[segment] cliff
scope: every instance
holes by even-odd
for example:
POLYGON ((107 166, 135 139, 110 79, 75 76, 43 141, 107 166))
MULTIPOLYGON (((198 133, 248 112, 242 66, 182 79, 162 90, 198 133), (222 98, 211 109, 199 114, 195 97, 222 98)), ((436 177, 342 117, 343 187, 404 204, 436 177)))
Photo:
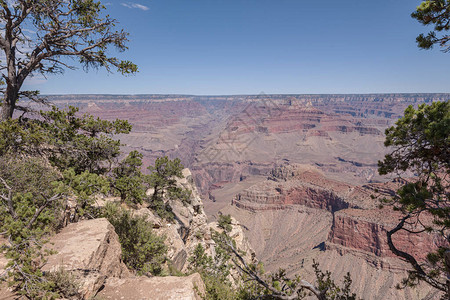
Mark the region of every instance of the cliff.
MULTIPOLYGON (((328 238, 328 242, 359 250, 365 251, 383 257, 396 257, 390 250, 387 241, 387 232, 396 226, 401 217, 399 213, 394 212, 389 208, 380 210, 345 209, 334 214, 333 224, 328 238)), ((427 253, 445 244, 445 240, 434 234, 430 234, 425 232, 421 234, 411 234, 406 231, 402 230, 394 235, 394 243, 399 250, 407 251, 420 261, 425 261, 427 253)), ((409 229, 414 230, 414 228, 409 229)))

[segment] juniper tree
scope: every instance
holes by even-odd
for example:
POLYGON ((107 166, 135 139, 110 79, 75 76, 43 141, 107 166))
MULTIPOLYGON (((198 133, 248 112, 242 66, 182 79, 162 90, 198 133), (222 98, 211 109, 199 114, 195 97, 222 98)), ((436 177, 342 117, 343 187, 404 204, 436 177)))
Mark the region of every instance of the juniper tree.
POLYGON ((416 284, 420 281, 424 281, 446 294, 447 300, 450 296, 449 264, 450 226, 450 102, 435 102, 429 105, 423 103, 416 109, 410 105, 405 111, 404 116, 397 121, 395 125, 386 130, 385 146, 390 147, 391 152, 385 156, 384 160, 378 162, 380 175, 389 174, 394 174, 398 176, 415 176, 399 189, 396 196, 388 201, 397 210, 404 213, 396 227, 387 233, 388 244, 393 253, 410 263, 412 268, 407 279, 402 283, 410 285, 416 284), (427 262, 421 261, 409 251, 399 249, 396 232, 406 231, 412 234, 419 234, 425 232, 435 234, 444 242, 438 250, 427 253, 427 262), (431 217, 432 223, 425 221, 431 217))
POLYGON ((427 34, 420 34, 416 39, 418 46, 423 49, 431 49, 436 44, 440 45, 444 52, 448 52, 450 49, 448 45, 450 38, 449 34, 440 34, 450 29, 450 0, 428 0, 422 2, 411 15, 414 18, 424 25, 434 25, 434 29, 427 34))
POLYGON ((172 199, 178 199, 185 203, 189 201, 191 192, 178 186, 177 183, 177 178, 184 178, 182 171, 184 167, 178 158, 171 160, 166 156, 157 159, 154 166, 149 166, 148 168, 151 173, 149 177, 149 181, 150 187, 154 189, 153 195, 151 197, 150 202, 150 207, 160 216, 167 219, 172 219, 173 215, 171 211, 170 205, 168 205, 167 200, 172 199))
POLYGON ((112 47, 120 51, 125 51, 128 33, 122 30, 115 31, 116 20, 105 14, 105 7, 99 1, 91 0, 0 0, 0 49, 3 57, 0 62, 0 69, 2 73, 2 109, 0 120, 10 119, 16 109, 27 110, 27 108, 16 104, 20 98, 27 98, 36 101, 40 100, 36 91, 22 91, 22 87, 26 78, 40 74, 62 73, 66 69, 74 69, 76 60, 85 69, 103 67, 110 72, 115 68, 123 74, 133 73, 137 71, 136 65, 129 61, 123 61, 113 56, 109 56, 107 50, 112 47))
POLYGON ((137 151, 131 151, 128 156, 119 163, 117 167, 113 168, 111 178, 111 185, 120 197, 121 201, 125 201, 133 203, 142 203, 146 196, 146 189, 148 188, 147 177, 141 171, 142 161, 143 155, 137 151))

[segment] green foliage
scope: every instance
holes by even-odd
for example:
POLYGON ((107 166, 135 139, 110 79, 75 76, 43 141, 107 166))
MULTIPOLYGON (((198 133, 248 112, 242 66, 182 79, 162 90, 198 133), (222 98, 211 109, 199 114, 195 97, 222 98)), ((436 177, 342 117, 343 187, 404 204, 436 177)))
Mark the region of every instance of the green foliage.
POLYGON ((392 173, 402 177, 406 171, 409 177, 414 174, 414 179, 408 181, 397 191, 397 195, 386 203, 392 205, 395 210, 402 212, 404 216, 399 225, 388 233, 388 242, 391 249, 395 254, 410 262, 413 268, 403 286, 415 285, 420 281, 425 281, 434 287, 450 295, 448 288, 444 280, 439 279, 448 271, 443 254, 450 249, 446 246, 428 254, 429 263, 421 265, 417 263, 417 259, 408 253, 398 250, 395 245, 395 233, 401 230, 411 230, 410 226, 415 226, 413 233, 427 232, 440 236, 443 245, 450 240, 450 196, 449 192, 450 158, 450 102, 435 102, 429 105, 421 104, 416 110, 410 105, 405 111, 404 116, 397 121, 396 125, 386 130, 385 146, 391 147, 392 152, 385 156, 384 160, 379 162, 379 173, 383 175, 392 173), (433 223, 423 222, 424 217, 432 217, 433 223))
POLYGON ((356 300, 356 294, 351 292, 351 288, 352 280, 349 272, 344 276, 343 286, 337 285, 331 277, 331 272, 327 271, 323 272, 319 267, 319 264, 315 261, 313 261, 313 267, 316 277, 317 282, 316 285, 319 290, 327 290, 326 295, 326 299, 335 300, 356 300))
POLYGON ((78 108, 69 106, 68 110, 60 110, 54 107, 51 111, 39 113, 44 120, 39 123, 45 134, 46 138, 45 142, 50 146, 46 150, 50 162, 61 170, 73 168, 77 174, 86 171, 93 173, 101 174, 107 172, 108 168, 120 154, 120 141, 113 139, 112 134, 129 133, 131 129, 131 125, 127 121, 117 120, 113 122, 99 119, 95 119, 90 115, 77 116, 78 108))
MULTIPOLYGON (((31 193, 35 202, 39 204, 44 201, 44 198, 50 198, 54 193, 54 182, 60 179, 61 177, 55 169, 46 164, 44 160, 40 158, 27 157, 21 158, 17 158, 12 155, 4 155, 0 157, 0 176, 10 186, 13 193, 31 193)), ((6 187, 0 183, 0 191, 6 193, 6 187)))
POLYGON ((104 176, 88 172, 90 171, 85 171, 77 175, 73 168, 64 170, 63 174, 63 178, 59 181, 55 183, 55 191, 67 197, 72 197, 76 203, 73 214, 73 220, 67 220, 70 221, 74 221, 81 217, 86 217, 93 218, 99 214, 93 206, 95 200, 95 196, 99 194, 107 194, 109 191, 109 182, 104 176))
POLYGON ((146 191, 149 185, 145 182, 149 180, 141 172, 142 161, 143 155, 136 151, 132 151, 125 159, 121 161, 117 167, 113 168, 111 179, 111 185, 116 192, 121 197, 121 201, 129 203, 138 203, 141 205, 146 196, 146 191))
POLYGON ((232 230, 232 226, 231 224, 232 220, 230 215, 229 214, 227 215, 220 214, 218 220, 218 226, 227 232, 227 233, 231 231, 232 230))
POLYGON ((9 278, 9 284, 14 286, 17 293, 31 298, 52 297, 51 284, 44 278, 40 269, 50 251, 43 250, 47 235, 56 228, 58 214, 61 210, 60 195, 53 192, 52 187, 54 182, 58 177, 53 169, 43 164, 41 160, 32 158, 22 159, 15 159, 11 157, 3 156, 0 160, 0 232, 9 239, 9 243, 2 246, 1 250, 9 260, 7 266, 9 278))
POLYGON ((96 215, 92 208, 94 196, 99 193, 108 193, 109 183, 102 174, 119 154, 120 143, 112 139, 112 134, 129 132, 130 127, 126 121, 107 122, 87 116, 80 117, 76 116, 77 109, 71 108, 67 111, 61 111, 55 108, 49 112, 41 112, 41 117, 37 119, 11 119, 0 123, 0 212, 0 232, 10 240, 10 245, 4 245, 2 250, 10 261, 8 266, 10 283, 15 286, 17 292, 33 298, 50 297, 52 285, 43 275, 40 269, 48 253, 42 249, 49 235, 62 224, 67 200, 71 198, 77 201, 74 220, 80 216, 91 217, 96 215))
POLYGON ((53 107, 51 111, 41 112, 40 119, 20 119, 8 120, 0 123, 0 155, 12 154, 10 155, 42 156, 61 171, 71 168, 78 174, 86 171, 99 174, 105 173, 120 153, 120 141, 113 139, 111 135, 121 133, 129 133, 131 126, 127 121, 117 120, 113 122, 95 119, 91 116, 85 115, 81 117, 77 116, 78 108, 73 107, 63 110, 53 107))
POLYGON ((47 139, 46 132, 41 127, 39 123, 35 121, 27 121, 20 119, 10 119, 0 123, 0 156, 9 155, 7 154, 14 155, 18 154, 23 155, 34 155, 42 153, 41 147, 47 139))
POLYGON ((81 285, 79 281, 76 276, 67 271, 60 267, 57 271, 49 272, 45 274, 45 278, 49 283, 50 287, 49 289, 58 296, 58 298, 62 296, 66 299, 78 299, 82 296, 78 293, 81 285))
POLYGON ((203 299, 212 300, 235 300, 241 299, 238 295, 238 291, 230 286, 229 281, 224 281, 219 278, 209 273, 200 271, 200 274, 205 285, 205 290, 206 294, 203 299))
POLYGON ((450 1, 446 0, 428 0, 422 2, 411 15, 413 18, 418 20, 422 25, 433 25, 435 29, 427 34, 428 35, 420 34, 416 40, 419 48, 430 49, 436 44, 440 45, 444 52, 448 52, 449 48, 447 44, 449 40, 449 36, 446 33, 438 38, 438 33, 450 30, 450 1))
POLYGON ((231 283, 228 277, 231 266, 228 261, 229 261, 230 256, 225 253, 222 248, 218 247, 214 258, 206 254, 205 250, 201 244, 198 244, 194 250, 193 254, 189 259, 191 271, 196 272, 200 274, 205 285, 206 291, 205 299, 212 300, 228 300, 239 299, 237 295, 237 290, 231 287, 231 283))
POLYGON ((205 251, 203 247, 199 242, 194 250, 193 254, 188 260, 192 269, 197 270, 202 269, 206 269, 210 267, 212 265, 213 261, 212 257, 208 256, 205 252, 205 251))
POLYGON ((169 160, 167 156, 156 159, 154 166, 149 166, 148 169, 150 170, 151 174, 149 179, 151 187, 155 189, 153 197, 160 198, 164 198, 166 192, 168 195, 168 197, 177 196, 179 195, 181 189, 176 185, 176 178, 183 178, 182 171, 184 167, 179 159, 169 160))
POLYGON ((448 170, 450 166, 449 158, 450 154, 449 146, 450 142, 450 102, 435 102, 429 105, 423 103, 416 109, 410 105, 404 112, 404 116, 397 121, 395 126, 390 127, 386 131, 385 147, 394 147, 394 151, 387 155, 383 161, 379 163, 379 171, 382 175, 394 172, 410 170, 419 175, 429 171, 436 172, 443 168, 448 170))
POLYGON ((149 273, 155 275, 160 275, 163 270, 163 265, 166 260, 167 248, 164 243, 165 237, 160 237, 153 233, 152 228, 152 224, 146 220, 145 216, 133 216, 131 212, 122 208, 115 204, 108 203, 105 209, 104 214, 109 221, 113 225, 121 243, 123 260, 128 267, 136 271, 140 275, 149 273))
POLYGON ((179 178, 183 178, 182 171, 184 167, 179 159, 169 160, 167 156, 156 159, 154 166, 149 166, 148 168, 151 173, 149 177, 149 184, 154 190, 151 200, 150 207, 161 217, 169 220, 173 220, 174 216, 167 201, 171 199, 179 199, 184 203, 188 203, 191 193, 191 192, 177 186, 176 179, 179 178))

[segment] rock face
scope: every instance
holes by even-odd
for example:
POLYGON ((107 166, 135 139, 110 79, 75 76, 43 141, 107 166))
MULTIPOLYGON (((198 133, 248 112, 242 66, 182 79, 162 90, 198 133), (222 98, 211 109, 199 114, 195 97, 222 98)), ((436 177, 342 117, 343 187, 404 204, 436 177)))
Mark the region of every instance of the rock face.
MULTIPOLYGON (((192 168, 195 183, 203 195, 207 195, 209 191, 220 186, 225 183, 242 181, 245 177, 250 176, 267 175, 273 169, 274 165, 273 163, 254 163, 250 161, 239 161, 237 162, 210 162, 196 166, 192 168)), ((214 156, 214 153, 210 154, 214 156)))
POLYGON ((107 281, 104 287, 97 295, 100 299, 113 299, 142 300, 148 299, 155 300, 200 300, 204 298, 200 297, 205 294, 205 288, 202 279, 198 273, 195 273, 187 277, 154 277, 150 278, 138 277, 121 279, 117 278, 112 278, 107 281))
POLYGON ((328 210, 331 212, 346 208, 350 205, 347 203, 333 192, 328 190, 302 184, 299 181, 297 184, 289 185, 272 182, 266 182, 250 188, 237 195, 233 200, 232 203, 238 207, 256 211, 256 210, 275 209, 283 209, 283 207, 291 205, 303 205, 312 208, 316 208, 328 210))
MULTIPOLYGON (((332 243, 382 256, 396 257, 388 248, 386 232, 394 227, 402 216, 388 208, 381 210, 376 207, 378 203, 369 196, 376 195, 390 196, 399 182, 379 184, 370 184, 362 186, 355 186, 327 178, 318 171, 306 166, 293 165, 275 168, 268 180, 255 185, 236 195, 231 204, 237 207, 251 211, 278 210, 288 209, 298 205, 331 212, 333 218, 327 242, 332 243)), ((395 239, 399 249, 409 250, 413 255, 423 260, 428 251, 443 245, 443 241, 436 236, 425 233, 418 235, 409 233, 404 230, 396 234, 395 239)))
MULTIPOLYGON (((402 217, 388 209, 375 210, 347 209, 337 212, 334 216, 333 225, 328 238, 329 242, 347 247, 372 253, 378 256, 389 257, 396 257, 390 250, 387 241, 387 231, 395 227, 397 222, 402 217)), ((411 234, 402 230, 395 234, 394 243, 399 250, 407 251, 420 261, 424 261, 428 252, 446 244, 443 239, 436 235, 427 233, 417 234, 411 234)))
POLYGON ((51 239, 49 247, 58 253, 49 257, 47 263, 43 268, 43 272, 55 271, 60 268, 75 273, 82 283, 81 294, 86 299, 94 295, 97 291, 104 283, 107 277, 122 277, 130 275, 126 267, 121 260, 121 247, 113 226, 105 219, 94 219, 71 224, 66 227, 58 234, 51 239))
MULTIPOLYGON (((211 230, 218 231, 223 231, 218 226, 216 222, 208 223, 207 217, 204 211, 202 202, 198 192, 191 173, 188 169, 184 169, 183 174, 184 178, 176 180, 178 186, 191 191, 190 203, 186 205, 175 199, 167 199, 175 216, 175 223, 160 222, 160 226, 154 230, 159 234, 167 237, 165 242, 168 247, 168 258, 171 259, 175 267, 181 271, 189 271, 189 258, 198 244, 202 245, 207 255, 214 257, 216 244, 212 238, 211 230)), ((247 241, 240 225, 234 218, 231 223, 232 229, 229 234, 236 242, 239 247, 247 252, 249 260, 253 251, 247 241)))

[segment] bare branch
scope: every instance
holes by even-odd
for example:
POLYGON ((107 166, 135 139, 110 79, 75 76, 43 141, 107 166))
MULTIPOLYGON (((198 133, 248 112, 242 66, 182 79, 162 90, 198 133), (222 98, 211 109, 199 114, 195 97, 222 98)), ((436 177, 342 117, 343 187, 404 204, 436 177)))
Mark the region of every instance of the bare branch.
POLYGON ((34 223, 45 208, 51 203, 56 200, 61 199, 61 194, 57 194, 53 196, 49 199, 46 198, 45 195, 41 194, 42 197, 44 197, 45 201, 43 205, 42 205, 37 209, 35 213, 26 226, 27 230, 28 228, 29 230, 34 223))
POLYGON ((272 293, 272 299, 287 300, 292 300, 298 298, 298 292, 303 289, 306 289, 310 291, 320 300, 326 300, 326 295, 327 289, 320 290, 313 285, 307 281, 301 280, 298 288, 292 291, 292 292, 289 296, 282 288, 281 292, 273 287, 269 284, 263 279, 251 268, 247 264, 244 259, 235 248, 233 244, 227 239, 223 242, 225 242, 226 246, 231 250, 233 254, 237 259, 237 261, 233 259, 234 264, 243 272, 249 276, 253 280, 263 286, 272 293))
POLYGON ((4 199, 7 203, 8 209, 10 214, 13 219, 17 219, 17 215, 14 208, 13 202, 13 198, 12 189, 2 177, 0 177, 0 181, 5 187, 8 191, 8 196, 0 195, 2 199, 4 199))
POLYGON ((403 258, 411 264, 414 270, 419 277, 428 283, 435 288, 445 292, 447 291, 446 285, 441 283, 427 275, 426 273, 414 257, 408 253, 407 253, 396 248, 392 240, 392 236, 397 232, 402 229, 407 219, 409 219, 411 215, 405 215, 401 220, 399 224, 393 229, 387 232, 387 240, 390 250, 396 255, 403 258))

